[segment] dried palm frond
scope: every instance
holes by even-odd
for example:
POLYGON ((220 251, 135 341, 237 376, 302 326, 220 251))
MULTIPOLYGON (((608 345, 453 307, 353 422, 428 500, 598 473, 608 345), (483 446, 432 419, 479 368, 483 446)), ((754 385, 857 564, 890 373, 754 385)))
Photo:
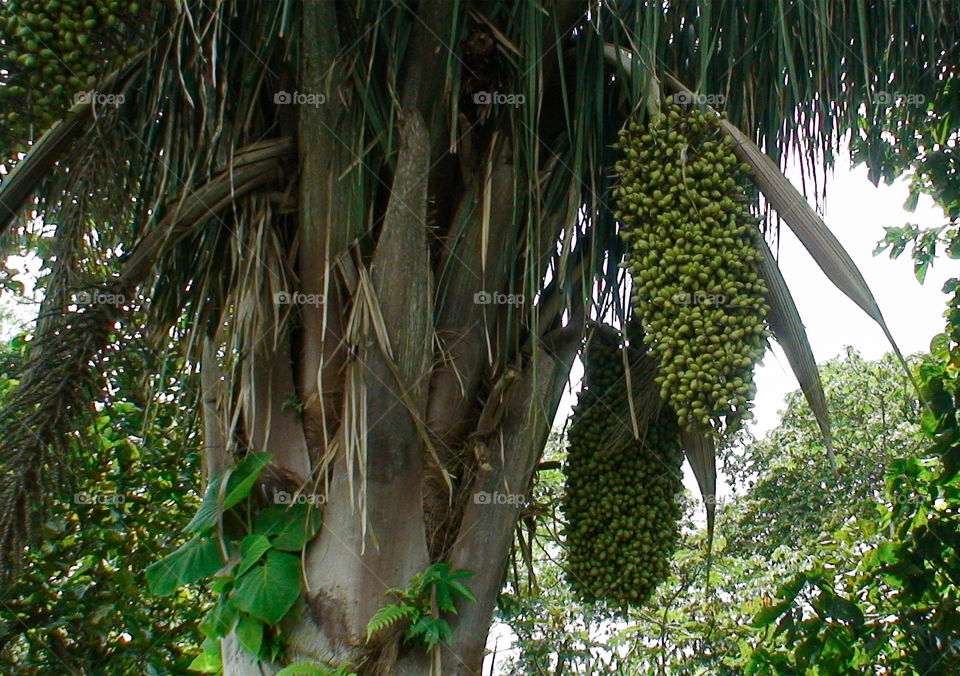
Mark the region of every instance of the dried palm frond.
MULTIPOLYGON (((15 216, 22 211, 26 202, 37 193, 42 182, 48 180, 56 164, 64 155, 71 144, 87 133, 94 121, 94 111, 93 98, 89 95, 79 97, 63 119, 57 122, 37 140, 23 160, 16 163, 0 185, 0 234, 7 230, 15 216)), ((128 87, 141 66, 141 59, 137 58, 129 62, 120 70, 110 74, 93 90, 99 94, 110 95, 122 94, 128 87)))
POLYGON ((821 430, 828 459, 835 474, 837 467, 833 448, 829 415, 818 369, 804 328, 791 294, 769 247, 761 238, 757 240, 764 256, 761 265, 761 273, 767 285, 767 301, 770 308, 768 321, 772 334, 783 349, 821 430))

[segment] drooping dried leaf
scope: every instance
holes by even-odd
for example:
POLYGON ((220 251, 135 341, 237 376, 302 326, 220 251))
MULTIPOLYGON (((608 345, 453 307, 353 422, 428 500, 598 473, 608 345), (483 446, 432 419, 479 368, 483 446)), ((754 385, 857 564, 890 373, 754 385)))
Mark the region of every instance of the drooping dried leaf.
POLYGON ((767 300, 770 310, 767 319, 773 335, 784 351, 805 396, 815 416, 823 436, 826 450, 832 468, 836 471, 836 462, 833 449, 829 415, 818 369, 805 330, 791 294, 769 247, 762 238, 758 238, 758 246, 762 251, 761 273, 766 282, 768 291, 767 300))

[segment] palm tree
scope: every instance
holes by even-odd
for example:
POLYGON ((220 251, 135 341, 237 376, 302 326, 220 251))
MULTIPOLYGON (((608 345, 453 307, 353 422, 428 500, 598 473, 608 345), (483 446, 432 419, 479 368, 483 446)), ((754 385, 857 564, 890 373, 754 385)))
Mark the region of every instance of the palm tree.
MULTIPOLYGON (((283 624, 289 638, 285 654, 258 664, 231 632, 221 642, 224 674, 270 673, 289 662, 362 663, 364 673, 423 674, 442 656, 444 674, 477 674, 520 506, 477 501, 481 492, 524 493, 536 468, 570 371, 593 319, 630 316, 628 286, 610 198, 616 130, 664 94, 694 91, 725 112, 725 125, 777 215, 796 230, 830 278, 882 324, 882 316, 860 275, 812 210, 776 168, 789 154, 801 158, 815 195, 840 143, 898 114, 908 126, 922 124, 923 109, 898 103, 897 93, 931 94, 956 73, 957 8, 953 2, 707 1, 556 0, 541 2, 427 0, 188 2, 131 3, 122 34, 129 50, 95 34, 86 59, 103 68, 93 93, 78 98, 0 184, 0 229, 24 230, 19 214, 36 212, 57 229, 44 251, 50 274, 30 353, 32 364, 2 415, 2 544, 11 561, 27 541, 35 497, 54 489, 64 440, 78 429, 103 351, 129 306, 144 306, 150 319, 135 329, 175 341, 200 372, 204 418, 204 467, 211 480, 257 451, 272 454, 261 485, 323 496, 323 527, 302 553, 304 593, 283 624), (365 623, 420 571, 439 561, 476 572, 468 582, 477 602, 459 604, 450 640, 432 656, 389 631, 365 644, 365 623), (78 305, 77 291, 110 300, 78 305)), ((818 377, 795 310, 771 255, 766 266, 775 336, 784 344, 815 409, 823 409, 818 377)), ((713 449, 702 439, 687 448, 704 490, 712 490, 713 449)), ((43 119, 32 103, 50 83, 8 91, 10 104, 43 119)), ((6 1, 0 15, 46 11, 6 1)), ((32 62, 26 58, 0 70, 11 81, 32 62)))

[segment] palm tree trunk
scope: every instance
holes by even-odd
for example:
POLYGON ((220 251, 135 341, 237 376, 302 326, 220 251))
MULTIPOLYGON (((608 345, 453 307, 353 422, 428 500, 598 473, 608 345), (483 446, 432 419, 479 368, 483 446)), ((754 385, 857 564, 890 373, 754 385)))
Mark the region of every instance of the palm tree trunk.
MULTIPOLYGON (((369 264, 349 249, 370 223, 350 223, 348 168, 356 162, 349 152, 338 89, 337 15, 333 1, 304 2, 301 87, 326 93, 327 106, 301 106, 296 122, 300 157, 297 274, 303 293, 322 294, 326 304, 301 308, 302 325, 295 339, 253 356, 264 363, 250 383, 264 395, 255 405, 269 414, 245 412, 250 440, 282 439, 280 466, 299 477, 327 482, 322 529, 304 553, 305 595, 288 624, 287 662, 306 661, 359 666, 362 674, 417 676, 431 673, 442 660, 443 674, 480 674, 486 638, 520 506, 479 504, 471 498, 477 491, 525 493, 550 429, 582 332, 582 317, 549 339, 534 332, 516 338, 517 309, 477 304, 476 293, 511 289, 513 261, 500 245, 517 246, 515 149, 508 135, 493 134, 489 146, 469 155, 472 166, 461 168, 464 186, 450 197, 441 159, 448 151, 449 131, 435 109, 443 77, 436 60, 451 4, 440 0, 419 3, 419 22, 401 93, 400 145, 386 206, 369 264), (479 601, 460 604, 459 614, 449 617, 455 638, 437 657, 402 643, 402 631, 370 647, 364 643, 366 623, 377 610, 395 600, 385 591, 405 587, 413 576, 438 559, 477 573, 468 581, 479 601), (428 242, 428 196, 447 200, 448 219, 457 224, 433 255, 428 242), (276 398, 296 392, 303 404, 299 435, 276 398), (444 470, 453 474, 451 484, 441 479, 444 470), (478 470, 477 452, 488 458, 478 470)), ((246 661, 231 636, 222 643, 226 676, 272 673, 271 667, 246 661)), ((552 242, 571 214, 552 214, 537 248, 552 242)))

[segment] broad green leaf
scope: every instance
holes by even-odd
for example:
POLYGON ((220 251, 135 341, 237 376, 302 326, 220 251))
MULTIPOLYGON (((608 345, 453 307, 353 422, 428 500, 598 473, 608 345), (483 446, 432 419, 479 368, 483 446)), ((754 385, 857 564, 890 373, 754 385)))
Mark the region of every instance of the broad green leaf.
POLYGON ((752 627, 759 628, 767 626, 779 617, 790 607, 790 601, 783 601, 763 609, 756 614, 751 623, 752 627))
POLYGON ((288 551, 299 551, 314 537, 319 530, 322 522, 322 516, 320 512, 315 506, 304 503, 297 503, 288 506, 280 505, 272 506, 264 510, 258 515, 254 527, 254 532, 270 538, 272 546, 278 549, 288 551))
POLYGON ((300 664, 289 665, 278 672, 276 676, 330 676, 336 672, 327 668, 308 663, 298 663, 300 664))
POLYGON ((235 578, 232 574, 215 576, 209 586, 210 591, 216 594, 220 594, 225 592, 232 588, 235 578))
POLYGON ((203 642, 203 652, 194 659, 187 668, 191 671, 202 673, 219 673, 222 667, 219 641, 208 639, 203 642))
POLYGON ((224 510, 229 509, 249 495, 252 488, 264 468, 272 460, 272 455, 268 453, 254 453, 245 457, 234 467, 229 479, 223 506, 224 510))
POLYGON ((277 624, 290 609, 298 597, 301 589, 300 560, 297 556, 271 548, 262 561, 237 578, 237 585, 233 592, 233 599, 238 608, 271 625, 277 624))
POLYGON ((864 616, 856 604, 835 594, 834 592, 828 589, 824 589, 820 597, 815 601, 814 606, 824 615, 852 623, 858 626, 862 625, 864 621, 864 616))
POLYGON ((258 534, 251 534, 244 538, 241 547, 242 558, 238 564, 234 574, 237 578, 242 575, 261 559, 261 558, 271 547, 271 543, 265 536, 258 534))
POLYGON ((235 607, 226 596, 222 595, 218 601, 207 613, 199 624, 199 628, 204 635, 212 639, 218 639, 227 635, 233 627, 237 619, 238 614, 235 607))
MULTIPOLYGON (((222 510, 228 510, 248 495, 264 467, 268 464, 272 456, 267 453, 254 453, 245 457, 230 470, 226 488, 224 490, 222 510)), ((219 475, 210 481, 201 505, 194 517, 185 528, 186 532, 202 532, 214 526, 217 521, 218 511, 223 475, 219 475)))
POLYGON ((154 594, 161 596, 169 595, 179 586, 193 583, 199 580, 213 575, 223 566, 224 562, 217 542, 212 538, 197 536, 163 559, 149 566, 145 572, 149 589, 154 594))
POLYGON ((258 619, 245 614, 241 614, 236 629, 237 638, 242 646, 252 654, 259 656, 263 641, 264 625, 262 621, 258 619))
POLYGON ((221 659, 219 655, 215 656, 201 653, 188 665, 188 669, 192 672, 216 674, 219 673, 222 667, 221 659))
POLYGON ((202 503, 197 512, 184 529, 185 532, 201 533, 213 527, 217 521, 217 499, 222 481, 222 475, 213 478, 210 482, 204 496, 202 503))

